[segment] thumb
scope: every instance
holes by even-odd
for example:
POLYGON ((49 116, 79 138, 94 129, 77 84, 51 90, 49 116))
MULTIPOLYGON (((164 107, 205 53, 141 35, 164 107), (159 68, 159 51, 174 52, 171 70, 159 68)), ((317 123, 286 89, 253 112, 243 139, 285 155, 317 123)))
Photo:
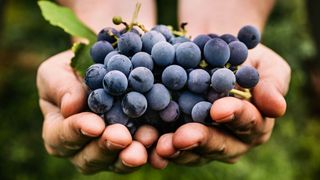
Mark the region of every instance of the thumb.
POLYGON ((73 55, 72 51, 68 51, 54 56, 42 63, 38 69, 37 78, 37 85, 39 92, 40 98, 46 100, 59 107, 60 107, 60 110, 64 117, 68 117, 83 110, 86 103, 87 91, 81 80, 74 72, 70 65, 70 61, 73 55))

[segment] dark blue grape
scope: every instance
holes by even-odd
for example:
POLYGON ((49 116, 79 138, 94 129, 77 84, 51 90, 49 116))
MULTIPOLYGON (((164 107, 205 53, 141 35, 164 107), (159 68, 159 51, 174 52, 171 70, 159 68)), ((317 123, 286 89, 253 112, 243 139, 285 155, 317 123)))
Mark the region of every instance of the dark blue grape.
POLYGON ((178 36, 180 37, 174 37, 170 39, 170 43, 174 45, 175 44, 179 43, 190 42, 191 40, 183 36, 178 36))
POLYGON ((202 69, 195 69, 189 73, 188 80, 188 89, 193 92, 196 93, 205 93, 208 89, 210 85, 210 77, 209 73, 202 69))
POLYGON ((125 55, 128 56, 132 56, 136 53, 140 51, 141 51, 142 47, 142 42, 140 36, 135 33, 131 32, 127 32, 127 33, 122 34, 119 39, 118 44, 118 48, 120 53, 125 55))
POLYGON ((122 108, 121 103, 122 102, 119 101, 115 102, 110 110, 105 114, 104 118, 107 124, 118 124, 127 125, 128 121, 129 121, 129 117, 125 114, 124 115, 122 108))
POLYGON ((97 63, 103 64, 104 62, 104 60, 107 54, 114 50, 114 49, 110 43, 106 41, 99 41, 95 43, 94 43, 90 50, 90 54, 94 62, 97 63))
POLYGON ((126 126, 128 129, 131 135, 134 136, 135 132, 137 131, 138 127, 137 123, 133 122, 135 121, 129 120, 127 124, 126 125, 126 126))
POLYGON ((146 110, 148 105, 145 96, 140 93, 132 91, 125 95, 122 101, 122 109, 124 113, 128 116, 132 118, 137 118, 141 116, 145 113, 146 110))
POLYGON ((147 54, 149 53, 143 52, 140 52, 136 53, 131 59, 131 63, 132 61, 133 68, 141 67, 145 67, 152 71, 154 66, 153 61, 151 55, 147 54))
POLYGON ((154 61, 154 63, 158 65, 159 66, 165 67, 172 64, 174 62, 175 54, 175 49, 170 43, 163 41, 161 42, 159 42, 154 45, 151 52, 151 55, 154 61))
POLYGON ((107 41, 112 44, 112 43, 116 42, 116 40, 115 36, 118 37, 120 37, 120 33, 115 29, 111 27, 107 27, 103 29, 98 33, 97 37, 97 41, 107 41))
POLYGON ((110 110, 113 104, 113 97, 107 93, 104 89, 100 88, 101 89, 97 89, 91 92, 88 98, 88 105, 91 111, 92 111, 96 113, 101 114, 105 113, 109 110, 110 110))
POLYGON ((221 39, 219 38, 215 38, 210 40, 206 43, 206 44, 204 48, 204 55, 207 61, 211 66, 216 67, 223 67, 227 62, 230 56, 230 50, 228 44, 221 39))
POLYGON ((117 51, 111 51, 111 52, 107 54, 104 60, 104 64, 106 68, 107 66, 107 65, 109 61, 111 58, 112 57, 115 55, 118 55, 120 53, 117 51))
POLYGON ((158 111, 162 110, 167 107, 167 106, 170 102, 170 94, 166 87, 162 84, 156 83, 158 84, 154 84, 152 88, 146 95, 146 96, 148 103, 149 107, 153 110, 158 111))
POLYGON ((169 105, 163 110, 159 112, 159 114, 162 120, 166 122, 172 122, 176 121, 179 117, 180 116, 180 112, 179 105, 174 101, 170 101, 169 105))
POLYGON ((168 42, 173 36, 173 35, 167 26, 163 25, 157 25, 150 30, 152 30, 160 32, 166 39, 168 42))
POLYGON ((213 39, 214 38, 220 38, 220 36, 216 34, 212 33, 210 33, 207 35, 213 39))
POLYGON ((234 73, 230 70, 226 68, 222 68, 217 70, 213 73, 213 74, 211 78, 211 84, 215 91, 219 93, 226 93, 230 91, 230 90, 234 88, 236 80, 234 73))
POLYGON ((148 69, 144 67, 140 67, 133 69, 130 74, 128 80, 129 80, 129 84, 132 88, 135 91, 139 92, 144 93, 148 91, 153 87, 154 79, 153 73, 148 69))
POLYGON ((182 43, 177 43, 172 46, 175 48, 176 51, 177 47, 182 43))
POLYGON ((206 97, 208 101, 212 103, 217 100, 223 97, 226 97, 228 93, 219 93, 217 92, 212 88, 211 87, 206 96, 206 97))
POLYGON ((172 90, 177 90, 182 89, 185 85, 187 81, 187 74, 185 70, 180 66, 176 65, 173 65, 169 66, 163 71, 161 79, 162 79, 162 83, 168 88, 172 90))
MULTIPOLYGON (((135 28, 133 28, 128 32, 132 32, 135 33, 140 36, 141 36, 140 32, 135 28)), ((129 31, 125 28, 120 30, 120 35, 124 34, 125 33, 129 31)))
POLYGON ((151 51, 154 45, 159 42, 164 41, 166 41, 165 37, 160 33, 157 31, 152 31, 154 30, 147 32, 141 37, 143 45, 143 51, 147 52, 147 53, 151 54, 151 51))
POLYGON ((198 35, 193 41, 200 49, 203 54, 204 47, 207 42, 208 41, 212 38, 207 35, 198 35))
POLYGON ((247 58, 248 56, 248 50, 245 44, 239 41, 235 41, 230 43, 229 42, 230 53, 230 57, 228 62, 232 65, 235 66, 242 64, 247 58))
POLYGON ((212 69, 211 69, 208 71, 210 75, 211 77, 212 75, 216 70, 221 69, 219 68, 214 68, 212 69))
POLYGON ((243 27, 242 27, 238 33, 238 39, 246 45, 248 49, 251 49, 257 46, 259 43, 261 39, 261 37, 260 33, 257 28, 256 28, 252 26, 248 25, 243 27))
POLYGON ((204 101, 203 101, 196 103, 192 110, 191 114, 193 121, 205 124, 206 122, 206 120, 210 118, 210 111, 212 104, 208 102, 204 101))
POLYGON ((178 100, 178 103, 180 107, 181 111, 188 115, 191 115, 192 107, 193 109, 194 105, 201 101, 204 101, 204 99, 201 95, 193 93, 189 91, 184 91, 180 96, 178 100))
POLYGON ((111 70, 113 71, 109 71, 105 76, 103 80, 103 86, 106 91, 110 94, 116 96, 118 96, 124 93, 127 89, 128 85, 128 81, 126 76, 121 71, 115 70, 111 70))
POLYGON ((177 48, 176 53, 176 60, 178 64, 185 68, 193 68, 197 67, 201 59, 201 52, 199 48, 195 43, 191 42, 183 42, 185 43, 181 43, 177 48))
POLYGON ((100 64, 93 64, 87 69, 84 80, 85 80, 86 85, 88 86, 90 90, 94 90, 100 88, 102 88, 102 83, 103 79, 107 72, 107 71, 104 67, 104 65, 100 64))
POLYGON ((219 37, 226 42, 228 44, 234 41, 238 41, 237 37, 233 36, 235 35, 229 34, 224 34, 219 37))
POLYGON ((108 62, 107 67, 107 71, 116 70, 120 71, 126 75, 127 77, 132 69, 132 64, 129 58, 123 55, 119 55, 121 54, 117 55, 114 55, 108 62))
POLYGON ((236 73, 236 81, 238 85, 244 88, 253 88, 258 83, 259 79, 259 75, 258 71, 254 68, 250 66, 242 66, 236 73))

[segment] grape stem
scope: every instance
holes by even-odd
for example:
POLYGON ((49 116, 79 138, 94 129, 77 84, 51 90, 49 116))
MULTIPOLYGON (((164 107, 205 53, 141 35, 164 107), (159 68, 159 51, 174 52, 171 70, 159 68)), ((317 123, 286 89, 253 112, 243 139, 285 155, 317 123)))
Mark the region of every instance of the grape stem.
POLYGON ((137 22, 138 15, 141 7, 141 3, 137 2, 139 3, 136 3, 135 11, 134 11, 131 22, 129 26, 128 32, 129 31, 133 28, 133 27, 135 24, 139 24, 137 22))
POLYGON ((237 89, 233 89, 228 93, 230 93, 245 99, 248 100, 252 97, 251 92, 250 93, 249 89, 244 89, 244 91, 242 91, 237 89))

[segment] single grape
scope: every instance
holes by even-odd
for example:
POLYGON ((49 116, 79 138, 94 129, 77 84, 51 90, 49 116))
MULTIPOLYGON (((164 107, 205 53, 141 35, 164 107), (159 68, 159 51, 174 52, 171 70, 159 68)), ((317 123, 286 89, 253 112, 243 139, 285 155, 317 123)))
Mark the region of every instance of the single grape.
POLYGON ((128 80, 129 80, 129 84, 135 92, 136 91, 142 93, 144 93, 148 91, 153 87, 154 79, 153 73, 148 69, 144 67, 138 67, 134 69, 133 69, 130 74, 128 80))
POLYGON ((213 73, 213 74, 211 78, 211 84, 215 91, 219 93, 226 93, 230 91, 230 90, 234 88, 236 80, 234 73, 230 70, 226 68, 222 68, 217 70, 213 73))
POLYGON ((164 69, 164 70, 161 77, 162 81, 163 84, 168 88, 172 90, 177 90, 182 89, 185 85, 187 81, 187 74, 185 70, 180 66, 176 65, 171 65, 164 69))
POLYGON ((146 53, 151 54, 151 51, 154 45, 159 42, 164 41, 166 41, 165 37, 160 33, 157 31, 151 30, 153 31, 149 31, 142 35, 141 39, 143 44, 143 51, 148 52, 146 53))
POLYGON ((235 35, 229 34, 224 34, 219 37, 226 42, 228 44, 234 41, 238 41, 237 37, 233 36, 235 35))
POLYGON ((127 56, 131 56, 140 51, 141 51, 142 47, 142 42, 140 36, 135 33, 131 32, 127 32, 127 33, 122 34, 119 39, 118 44, 118 48, 120 53, 125 55, 127 56))
POLYGON ((107 54, 104 60, 104 64, 106 68, 107 66, 107 65, 109 61, 111 58, 112 57, 115 55, 118 55, 120 53, 117 51, 111 51, 111 52, 107 54))
POLYGON ((185 68, 193 68, 197 67, 201 59, 201 52, 199 48, 195 43, 191 42, 183 42, 185 43, 181 43, 177 48, 176 53, 176 60, 178 64, 185 68))
POLYGON ((110 43, 106 41, 99 41, 95 43, 94 43, 90 50, 90 54, 94 62, 97 63, 103 64, 104 62, 104 60, 107 54, 114 50, 114 49, 110 43))
POLYGON ((211 37, 207 35, 203 35, 205 34, 201 35, 198 35, 193 41, 200 49, 203 55, 203 53, 204 47, 207 42, 207 41, 211 40, 211 37))
POLYGON ((173 35, 167 26, 163 25, 157 25, 150 30, 152 30, 160 32, 166 39, 168 42, 173 36, 173 35))
MULTIPOLYGON (((135 33, 140 36, 141 36, 140 32, 135 28, 133 28, 128 32, 131 32, 135 33)), ((124 34, 125 33, 129 31, 125 28, 124 28, 120 30, 120 35, 124 34)))
POLYGON ((248 49, 251 49, 257 46, 259 43, 261 39, 261 36, 258 30, 258 29, 253 26, 248 25, 243 27, 242 27, 238 33, 238 39, 246 45, 248 49))
POLYGON ((223 97, 225 97, 229 94, 227 93, 220 93, 216 92, 213 88, 210 88, 210 89, 206 95, 207 100, 212 103, 215 103, 213 102, 223 97))
POLYGON ((204 101, 203 101, 196 103, 192 110, 191 114, 193 121, 205 124, 207 119, 210 118, 210 111, 212 104, 208 102, 204 101))
POLYGON ((113 124, 117 124, 127 125, 128 121, 129 121, 129 117, 125 114, 124 113, 122 109, 121 103, 122 102, 119 101, 115 102, 110 110, 105 114, 104 118, 106 122, 108 125, 113 124))
POLYGON ((172 122, 176 121, 179 117, 180 113, 179 105, 174 101, 170 101, 169 105, 163 110, 159 112, 159 114, 162 120, 166 122, 172 122))
POLYGON ((196 93, 201 93, 201 94, 205 93, 208 89, 210 85, 210 77, 209 73, 202 69, 195 69, 190 72, 188 78, 188 89, 193 92, 196 93))
POLYGON ((129 120, 127 124, 126 125, 126 126, 128 129, 131 135, 134 136, 135 132, 137 131, 138 127, 137 123, 134 122, 136 121, 130 120, 129 120))
POLYGON ((136 53, 131 59, 131 63, 132 61, 133 68, 141 67, 145 67, 152 71, 154 67, 153 61, 151 55, 147 54, 149 53, 143 52, 140 52, 136 53))
POLYGON ((204 99, 201 95, 193 93, 189 91, 184 91, 180 96, 178 100, 178 103, 182 112, 188 115, 191 115, 191 112, 194 105, 201 101, 204 101, 204 99))
POLYGON ((170 94, 166 87, 162 84, 156 83, 158 84, 154 84, 152 88, 149 92, 146 93, 146 97, 148 102, 149 107, 153 110, 158 111, 162 110, 167 107, 170 102, 170 94))
POLYGON ((170 43, 163 41, 161 42, 159 42, 154 45, 151 52, 151 55, 154 61, 154 63, 160 66, 166 67, 174 62, 175 54, 175 49, 170 43))
POLYGON ((239 41, 235 41, 230 43, 229 42, 230 53, 230 57, 228 62, 232 65, 235 66, 242 64, 247 58, 248 56, 248 49, 245 44, 239 41))
POLYGON ((127 77, 132 69, 132 64, 129 58, 123 55, 118 54, 120 55, 115 55, 111 57, 111 58, 108 62, 107 67, 107 71, 116 70, 120 71, 126 75, 127 77))
POLYGON ((118 37, 120 37, 120 33, 115 29, 111 27, 107 27, 103 29, 98 33, 97 37, 97 41, 107 41, 112 44, 112 43, 116 42, 116 40, 115 36, 118 37))
POLYGON ((183 36, 178 36, 180 37, 173 37, 170 39, 170 43, 173 45, 179 43, 189 42, 192 41, 188 38, 183 36))
POLYGON ((259 75, 258 71, 254 68, 250 66, 242 66, 241 69, 240 67, 236 73, 236 81, 238 85, 244 88, 253 88, 258 83, 259 79, 259 75))
POLYGON ((90 90, 93 90, 104 87, 102 85, 102 83, 103 79, 107 72, 107 71, 104 67, 104 65, 100 64, 93 64, 87 69, 84 80, 85 80, 85 84, 89 87, 90 90))
POLYGON ((122 109, 124 113, 128 116, 132 118, 136 118, 142 116, 145 112, 147 108, 148 105, 145 96, 140 93, 132 91, 125 95, 122 101, 122 109))
POLYGON ((88 101, 88 105, 91 111, 92 111, 98 114, 102 114, 108 112, 106 111, 110 110, 113 104, 113 97, 107 93, 104 89, 100 88, 93 91, 89 94, 88 101))
POLYGON ((204 48, 204 56, 209 64, 214 67, 223 67, 227 62, 230 56, 230 50, 228 44, 221 39, 219 38, 216 38, 209 40, 206 44, 204 48))
POLYGON ((128 81, 126 76, 121 71, 115 70, 111 70, 113 71, 109 71, 105 76, 103 80, 103 88, 110 94, 114 96, 118 96, 124 94, 127 89, 128 85, 128 81))

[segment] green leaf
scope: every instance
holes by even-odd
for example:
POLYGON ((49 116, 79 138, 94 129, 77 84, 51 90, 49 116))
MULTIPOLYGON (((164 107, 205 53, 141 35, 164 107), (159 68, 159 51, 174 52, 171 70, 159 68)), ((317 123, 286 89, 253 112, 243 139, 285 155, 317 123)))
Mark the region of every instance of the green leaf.
POLYGON ((89 42, 93 42, 96 40, 96 36, 94 32, 81 22, 71 10, 65 7, 59 6, 57 4, 47 1, 38 1, 43 17, 53 25, 61 28, 66 32, 73 36, 87 39, 89 42))
POLYGON ((93 64, 93 61, 91 60, 90 53, 91 44, 87 45, 88 44, 78 43, 74 43, 72 49, 75 55, 72 59, 71 62, 71 66, 80 73, 81 76, 83 77, 88 67, 93 64))

